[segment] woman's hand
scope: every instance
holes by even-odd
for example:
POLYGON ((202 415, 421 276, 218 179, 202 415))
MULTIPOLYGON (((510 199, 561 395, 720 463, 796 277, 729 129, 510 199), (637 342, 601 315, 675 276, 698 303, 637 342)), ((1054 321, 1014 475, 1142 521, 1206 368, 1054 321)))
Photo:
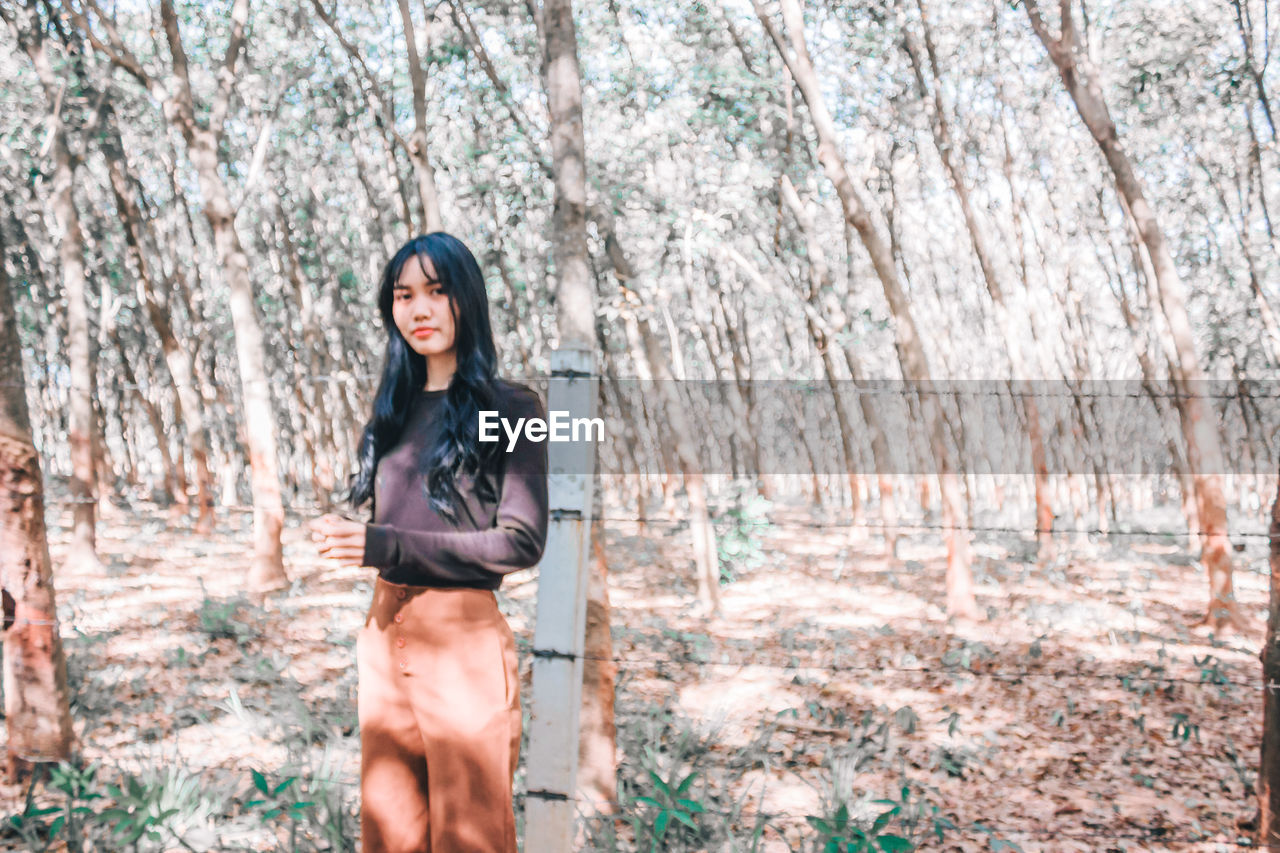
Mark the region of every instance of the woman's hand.
POLYGON ((349 520, 331 513, 312 521, 308 525, 320 553, 323 557, 336 560, 344 565, 361 566, 364 554, 366 531, 366 525, 361 522, 349 520))

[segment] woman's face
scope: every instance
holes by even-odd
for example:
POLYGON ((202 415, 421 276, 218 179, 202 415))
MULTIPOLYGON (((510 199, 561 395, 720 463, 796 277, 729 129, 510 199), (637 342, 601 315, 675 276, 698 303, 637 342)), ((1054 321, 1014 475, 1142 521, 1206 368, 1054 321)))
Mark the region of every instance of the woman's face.
POLYGON ((450 352, 455 346, 455 325, 450 299, 443 291, 431 260, 425 256, 415 255, 404 263, 392 293, 392 315, 398 329, 411 348, 419 354, 428 357, 450 352))

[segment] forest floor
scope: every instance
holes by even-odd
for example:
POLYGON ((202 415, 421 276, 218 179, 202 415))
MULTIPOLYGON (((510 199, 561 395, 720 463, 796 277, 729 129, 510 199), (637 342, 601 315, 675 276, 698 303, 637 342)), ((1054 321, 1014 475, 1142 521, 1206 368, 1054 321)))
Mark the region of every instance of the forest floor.
MULTIPOLYGON (((891 809, 879 833, 909 839, 921 850, 1234 850, 1250 836, 1261 719, 1259 636, 1217 638, 1187 627, 1203 613, 1208 583, 1180 535, 1059 539, 1059 556, 1046 566, 1035 563, 1032 544, 1008 533, 973 541, 978 602, 988 616, 977 622, 948 622, 943 611, 945 550, 935 531, 908 533, 891 559, 878 536, 793 515, 768 525, 738 522, 717 528, 733 549, 734 580, 722 587, 723 615, 709 620, 698 611, 687 530, 675 523, 604 522, 618 684, 619 799, 627 819, 584 821, 585 850, 820 850, 814 819, 833 819, 841 801, 862 828, 891 809), (636 797, 662 798, 649 770, 669 781, 696 774, 685 793, 694 830, 673 819, 660 842, 652 843, 659 811, 636 797)), ((99 526, 100 572, 56 575, 81 765, 101 762, 100 781, 132 774, 135 808, 173 808, 156 849, 247 849, 295 849, 287 833, 297 831, 296 849, 341 849, 357 836, 359 743, 355 714, 354 638, 370 601, 370 571, 335 567, 317 557, 301 518, 289 517, 284 550, 294 586, 257 605, 243 597, 251 519, 247 513, 220 515, 217 535, 202 538, 136 507, 105 512, 99 526), (254 797, 254 770, 269 791, 293 776, 298 781, 272 797, 254 797), (290 800, 317 804, 289 811, 290 800)), ((509 576, 498 598, 519 642, 528 735, 529 657, 537 584, 531 572, 509 576)), ((1236 590, 1246 612, 1261 620, 1267 597, 1266 540, 1253 534, 1237 557, 1236 590)), ((0 849, 36 849, 38 821, 31 817, 24 840, 10 822, 0 849)), ((26 788, 0 785, 0 813, 22 815, 26 788)), ((60 567, 69 531, 56 522, 49 531, 54 565, 60 567)), ((527 741, 515 784, 521 826, 527 741)), ((45 789, 34 804, 63 802, 45 789)))

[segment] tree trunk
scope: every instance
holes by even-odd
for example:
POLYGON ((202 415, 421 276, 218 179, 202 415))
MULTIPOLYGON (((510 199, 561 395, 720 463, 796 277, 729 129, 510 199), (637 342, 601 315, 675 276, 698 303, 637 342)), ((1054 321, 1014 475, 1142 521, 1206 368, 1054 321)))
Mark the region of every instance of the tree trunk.
MULTIPOLYGON (((895 495, 897 478, 893 471, 894 465, 887 438, 887 432, 877 404, 869 394, 858 393, 857 397, 863 420, 869 430, 872 456, 877 472, 877 485, 880 503, 880 521, 886 554, 895 558, 901 533, 897 525, 898 520, 897 505, 895 495)), ((866 381, 865 374, 860 358, 853 344, 849 341, 844 348, 845 359, 855 390, 866 381)))
POLYGON ((936 149, 947 173, 962 214, 962 218, 991 300, 998 328, 1005 341, 1014 378, 1009 386, 1027 429, 1034 484, 1036 531, 1039 559, 1044 563, 1053 558, 1052 529, 1054 514, 1049 498, 1047 463, 1040 415, 1032 384, 1026 376, 1040 374, 1034 351, 1023 354, 1024 336, 1019 333, 1006 300, 985 235, 971 201, 968 187, 955 156, 956 146, 951 136, 948 106, 942 92, 941 77, 924 0, 917 0, 922 26, 924 52, 927 58, 932 84, 926 80, 920 46, 913 31, 903 21, 904 45, 911 61, 922 97, 927 98, 932 94, 931 124, 936 149))
POLYGON ((890 247, 885 243, 855 185, 841 151, 836 126, 828 110, 805 43, 802 12, 798 0, 782 0, 781 4, 792 50, 790 51, 758 0, 753 0, 757 15, 803 95, 819 140, 818 158, 841 203, 844 219, 856 231, 873 265, 894 318, 894 330, 904 378, 918 388, 941 493, 947 556, 946 604, 949 615, 971 617, 978 615, 973 589, 968 540, 955 461, 947 444, 941 404, 933 390, 928 358, 908 298, 899 278, 890 247))
POLYGON ((1259 845, 1269 850, 1280 844, 1280 707, 1277 703, 1280 695, 1280 479, 1271 511, 1269 568, 1270 572, 1269 589, 1270 593, 1265 643, 1261 654, 1264 686, 1261 756, 1258 778, 1258 793, 1260 810, 1259 833, 1259 845))
POLYGON ((244 408, 244 425, 251 469, 254 513, 254 553, 247 579, 249 590, 260 593, 284 587, 289 581, 284 569, 281 536, 284 519, 278 465, 276 430, 261 327, 257 316, 247 258, 235 227, 235 209, 219 169, 218 155, 225 117, 236 75, 235 66, 243 43, 248 11, 248 0, 236 0, 231 13, 231 38, 207 126, 197 123, 178 20, 170 0, 162 0, 161 13, 178 84, 179 94, 166 104, 169 117, 182 133, 200 185, 204 213, 214 235, 215 250, 227 280, 244 408))
MULTIPOLYGON (((594 682, 587 682, 587 655, 610 631, 607 608, 591 607, 592 550, 597 531, 591 520, 596 507, 596 448, 590 444, 548 449, 551 477, 552 520, 547 539, 555 544, 542 563, 549 569, 541 576, 535 642, 550 643, 580 659, 553 658, 536 661, 531 713, 538 726, 531 731, 525 845, 530 851, 569 849, 575 821, 573 802, 582 783, 591 788, 612 777, 613 733, 601 726, 613 717, 613 692, 601 690, 600 669, 594 682), (567 724, 553 727, 540 723, 554 707, 567 724), (569 629, 564 626, 565 598, 569 598, 569 629), (587 625, 592 618, 606 620, 588 632, 587 625)), ((599 404, 599 358, 596 351, 595 286, 588 256, 586 225, 587 164, 583 123, 582 84, 572 0, 544 0, 540 31, 553 167, 554 199, 551 240, 555 271, 557 349, 552 354, 548 409, 566 409, 573 416, 593 416, 599 404)))
POLYGON ((409 0, 397 0, 405 35, 406 50, 413 95, 415 128, 408 141, 407 150, 414 169, 423 215, 422 226, 425 233, 443 230, 433 167, 429 157, 427 123, 428 122, 425 79, 417 47, 409 0))
POLYGON ((47 540, 43 487, 38 454, 32 441, 17 320, 0 229, 0 595, 3 599, 4 629, 3 680, 9 779, 13 782, 30 772, 35 762, 56 762, 70 758, 74 736, 70 714, 65 657, 57 624, 54 585, 47 540))
POLYGON ((592 538, 592 561, 586 613, 581 717, 580 724, 577 794, 584 812, 600 814, 612 813, 617 799, 617 755, 614 701, 618 666, 614 660, 611 633, 611 609, 607 584, 608 568, 602 537, 595 534, 592 538))
POLYGON ((204 210, 214 232, 216 249, 227 278, 244 408, 244 423, 251 466, 255 540, 253 561, 248 576, 249 587, 258 592, 281 588, 289 582, 284 570, 281 537, 284 518, 279 476, 275 421, 261 327, 257 315, 247 259, 234 227, 234 212, 217 169, 215 151, 199 147, 190 153, 197 169, 205 202, 204 210))
POLYGON ((84 260, 84 240, 74 196, 78 159, 70 149, 66 128, 61 115, 67 80, 59 81, 51 64, 42 34, 44 26, 33 6, 28 19, 19 24, 7 13, 5 17, 18 41, 32 62, 48 103, 50 135, 53 155, 53 178, 49 204, 60 232, 56 237, 62 281, 67 300, 67 350, 70 372, 68 440, 72 467, 70 483, 73 523, 69 559, 79 570, 92 574, 99 567, 96 552, 96 509, 99 488, 93 398, 96 392, 95 373, 92 361, 84 260))
MULTIPOLYGON (((132 394, 139 404, 155 437, 157 449, 160 455, 164 472, 164 491, 168 502, 172 503, 178 491, 180 478, 169 448, 169 438, 158 407, 144 393, 118 330, 113 323, 108 334, 119 354, 121 374, 124 381, 132 390, 132 394)), ((122 434, 124 429, 122 419, 122 434)))
POLYGON ((821 357, 828 388, 831 392, 846 466, 845 472, 850 490, 850 507, 854 524, 850 532, 858 530, 862 515, 859 497, 859 477, 857 473, 858 452, 854 442, 854 430, 849 418, 849 406, 842 389, 838 374, 837 350, 831 342, 832 330, 826 320, 821 298, 824 290, 832 290, 834 285, 813 221, 788 177, 783 175, 781 179, 781 194, 796 220, 806 245, 811 279, 804 305, 804 309, 811 336, 821 357))
POLYGON ((632 343, 633 356, 638 356, 637 367, 642 382, 655 382, 672 441, 661 443, 674 445, 674 453, 683 477, 689 509, 690 529, 696 573, 698 599, 709 615, 720 615, 719 569, 715 535, 709 517, 704 475, 683 401, 678 393, 677 378, 673 375, 662 347, 648 320, 641 320, 629 311, 624 318, 628 336, 632 343))
POLYGON ((308 413, 301 426, 303 439, 307 446, 308 462, 311 466, 310 483, 317 503, 327 512, 337 486, 337 479, 332 460, 332 449, 317 453, 315 448, 335 448, 335 442, 329 412, 325 403, 326 383, 322 386, 314 378, 328 375, 331 368, 326 347, 317 319, 316 299, 310 287, 304 279, 301 261, 291 235, 290 225, 279 197, 275 202, 276 222, 279 230, 282 258, 286 278, 291 285, 302 331, 302 347, 294 361, 295 366, 310 375, 298 377, 295 395, 299 400, 300 411, 308 413), (312 428, 317 432, 313 439, 312 428))
POLYGON ((178 420, 183 423, 195 470, 197 517, 195 532, 204 536, 212 532, 214 524, 212 477, 209 467, 209 451, 204 418, 204 409, 196 384, 191 355, 179 342, 173 329, 169 293, 173 290, 168 282, 156 282, 145 251, 150 224, 144 218, 136 200, 136 181, 131 173, 108 94, 103 97, 100 124, 103 130, 101 145, 107 163, 112 190, 123 225, 128 257, 132 260, 137 273, 138 298, 159 338, 165 361, 174 384, 178 406, 178 420))
POLYGON ((1220 632, 1228 627, 1247 632, 1252 626, 1234 596, 1226 506, 1222 485, 1225 469, 1219 434, 1200 388, 1204 377, 1186 309, 1184 288, 1161 228, 1127 153, 1122 146, 1101 87, 1100 77, 1086 53, 1077 49, 1080 37, 1073 18, 1071 0, 1060 0, 1060 34, 1054 39, 1040 14, 1038 0, 1026 0, 1025 5, 1032 27, 1059 72, 1063 83, 1111 170, 1117 190, 1139 234, 1154 278, 1156 300, 1166 321, 1175 351, 1175 403, 1181 411, 1187 455, 1193 481, 1202 539, 1201 559, 1207 570, 1210 588, 1208 608, 1201 622, 1220 632))

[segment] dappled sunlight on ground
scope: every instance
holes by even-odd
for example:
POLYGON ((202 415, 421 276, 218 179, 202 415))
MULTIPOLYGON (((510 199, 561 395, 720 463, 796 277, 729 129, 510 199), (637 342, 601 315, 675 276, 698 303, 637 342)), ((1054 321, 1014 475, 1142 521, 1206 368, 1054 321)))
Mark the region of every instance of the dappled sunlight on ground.
MULTIPOLYGON (((645 793, 646 747, 672 773, 698 772, 697 796, 734 837, 745 839, 763 812, 762 850, 794 850, 813 835, 805 816, 824 814, 837 793, 874 817, 874 799, 898 797, 909 786, 920 838, 934 816, 955 824, 924 849, 987 850, 993 838, 1017 843, 1022 850, 1215 849, 1240 837, 1235 822, 1251 817, 1261 703, 1256 637, 1216 639, 1186 627, 1201 614, 1208 585, 1200 569, 1177 544, 1113 541, 1061 542, 1059 558, 1043 566, 1027 559, 1028 542, 985 539, 972 543, 978 604, 986 619, 951 623, 944 616, 945 547, 935 535, 904 535, 897 559, 885 555, 879 535, 850 536, 847 527, 761 527, 752 534, 758 563, 734 567, 735 581, 722 587, 723 613, 713 620, 699 615, 688 530, 679 525, 604 525, 619 675, 617 705, 623 797, 645 793)), ((301 520, 291 519, 284 536, 292 587, 258 603, 242 596, 251 528, 246 514, 221 515, 218 535, 202 539, 151 514, 145 522, 115 510, 100 525, 101 575, 57 574, 59 609, 84 756, 123 766, 166 758, 233 780, 255 769, 328 774, 354 789, 359 763, 353 646, 373 589, 371 570, 335 567, 315 556, 301 520)), ((527 707, 537 583, 534 571, 508 576, 498 597, 517 637, 527 707)), ((1236 589, 1247 610, 1260 612, 1266 600, 1265 542, 1241 557, 1236 589)), ((51 550, 57 566, 66 548, 66 527, 52 527, 51 550)), ((5 808, 13 809, 23 791, 4 788, 5 808)), ((630 839, 632 827, 619 821, 615 833, 630 839)))

